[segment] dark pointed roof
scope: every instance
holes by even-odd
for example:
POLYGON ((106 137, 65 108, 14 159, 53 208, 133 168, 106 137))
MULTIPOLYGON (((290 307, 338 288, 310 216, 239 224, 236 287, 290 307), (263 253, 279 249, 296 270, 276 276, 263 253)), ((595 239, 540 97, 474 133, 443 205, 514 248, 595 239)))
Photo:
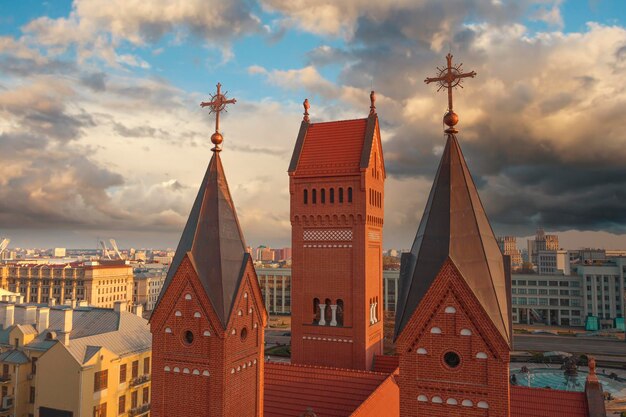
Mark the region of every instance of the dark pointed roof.
POLYGON ((218 151, 213 155, 188 219, 162 289, 159 301, 169 286, 185 255, 189 254, 191 261, 216 313, 225 328, 227 323, 235 295, 240 283, 247 258, 246 245, 239 224, 218 151))
POLYGON ((446 145, 411 252, 403 255, 400 282, 399 303, 396 314, 396 337, 400 334, 437 276, 440 269, 447 258, 451 259, 507 343, 511 344, 510 314, 503 257, 497 243, 455 135, 449 133, 446 145))

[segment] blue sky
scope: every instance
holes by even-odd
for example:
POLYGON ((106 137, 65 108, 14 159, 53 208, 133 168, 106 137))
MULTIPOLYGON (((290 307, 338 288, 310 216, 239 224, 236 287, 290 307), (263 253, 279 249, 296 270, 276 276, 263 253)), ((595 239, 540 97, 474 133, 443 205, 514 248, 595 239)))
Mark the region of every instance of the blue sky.
POLYGON ((369 89, 376 88, 387 164, 386 246, 408 247, 418 225, 441 148, 438 118, 445 109, 445 97, 420 82, 442 64, 449 48, 467 69, 476 69, 479 75, 456 94, 463 127, 461 142, 496 233, 529 236, 538 226, 563 235, 570 246, 626 246, 626 172, 622 166, 626 136, 609 122, 625 103, 619 73, 626 69, 626 7, 622 1, 484 0, 442 2, 434 0, 364 0, 291 2, 287 0, 150 2, 84 0, 44 2, 28 1, 0 1, 0 149, 10 163, 0 173, 0 234, 11 237, 16 245, 70 246, 91 245, 96 236, 112 235, 124 246, 175 246, 209 156, 207 149, 212 120, 197 106, 220 82, 239 103, 231 108, 222 125, 227 137, 224 161, 245 232, 251 244, 288 245, 289 237, 287 178, 285 172, 306 96, 311 100, 313 120, 361 117, 367 110, 369 89))

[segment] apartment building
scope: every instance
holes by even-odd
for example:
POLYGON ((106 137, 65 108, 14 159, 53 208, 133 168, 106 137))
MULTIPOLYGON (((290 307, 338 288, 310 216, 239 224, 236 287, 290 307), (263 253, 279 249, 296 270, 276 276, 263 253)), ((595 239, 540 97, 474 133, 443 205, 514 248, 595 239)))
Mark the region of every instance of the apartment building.
POLYGON ((626 262, 626 257, 617 257, 589 264, 576 265, 576 271, 581 281, 584 312, 585 316, 595 317, 599 322, 599 327, 612 327, 616 320, 623 326, 625 314, 626 262))
POLYGON ((52 303, 63 304, 68 300, 86 301, 91 306, 107 308, 112 308, 116 301, 132 301, 133 281, 133 275, 132 266, 126 261, 92 261, 90 262, 78 262, 63 264, 41 264, 17 263, 6 265, 2 282, 3 288, 22 294, 26 302, 45 304, 52 303))
POLYGON ((145 311, 151 311, 153 310, 167 275, 168 266, 159 264, 146 264, 142 266, 134 268, 133 272, 134 276, 133 291, 133 303, 142 305, 145 311))
POLYGON ((33 416, 50 417, 94 416, 101 417, 122 415, 127 417, 148 416, 150 408, 150 377, 151 339, 147 321, 127 311, 125 302, 117 301, 114 310, 82 306, 74 308, 70 306, 46 306, 27 304, 0 303, 0 371, 0 416, 29 417, 33 416))

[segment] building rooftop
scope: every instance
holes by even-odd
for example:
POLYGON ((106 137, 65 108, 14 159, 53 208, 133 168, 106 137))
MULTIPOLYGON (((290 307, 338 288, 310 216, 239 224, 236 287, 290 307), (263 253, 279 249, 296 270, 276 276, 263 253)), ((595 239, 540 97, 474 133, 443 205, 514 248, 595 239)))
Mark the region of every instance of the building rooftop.
POLYGON ((588 417, 589 415, 585 392, 575 392, 538 388, 531 388, 516 386, 511 386, 511 417, 552 417, 557 416, 580 417, 588 417))
POLYGON ((269 417, 288 417, 299 416, 310 407, 319 417, 332 417, 349 416, 391 375, 383 373, 352 370, 267 362, 265 366, 264 416, 269 417))

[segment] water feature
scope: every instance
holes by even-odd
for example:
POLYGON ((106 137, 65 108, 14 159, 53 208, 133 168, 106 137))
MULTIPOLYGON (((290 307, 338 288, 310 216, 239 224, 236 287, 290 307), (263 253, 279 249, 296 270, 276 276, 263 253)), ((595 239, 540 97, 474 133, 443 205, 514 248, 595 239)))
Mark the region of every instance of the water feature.
MULTIPOLYGON (((588 373, 579 369, 574 372, 565 373, 562 369, 548 368, 537 368, 533 369, 527 369, 527 373, 520 370, 515 370, 510 372, 514 377, 516 385, 540 388, 549 388, 570 391, 584 391, 585 383, 588 373)), ((612 379, 602 374, 596 374, 603 387, 604 391, 612 394, 616 394, 626 389, 626 383, 620 382, 612 379)))

